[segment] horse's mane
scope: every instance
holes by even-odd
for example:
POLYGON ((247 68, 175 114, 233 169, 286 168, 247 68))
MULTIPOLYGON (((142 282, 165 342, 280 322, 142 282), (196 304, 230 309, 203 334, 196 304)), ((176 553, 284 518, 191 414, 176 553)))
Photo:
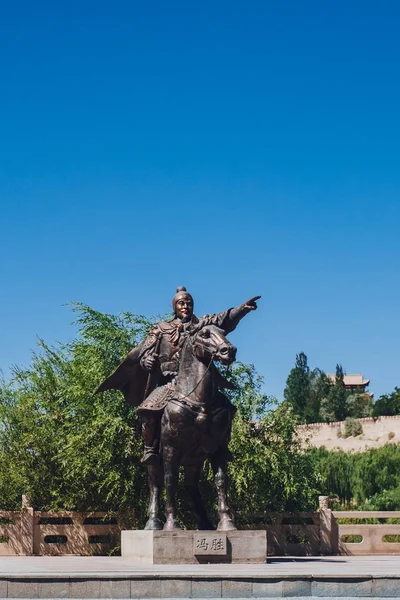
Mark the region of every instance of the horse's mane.
POLYGON ((211 323, 206 323, 199 321, 188 331, 190 337, 195 335, 204 328, 207 327, 212 327, 219 331, 223 332, 224 334, 224 330, 216 325, 215 325, 211 323))

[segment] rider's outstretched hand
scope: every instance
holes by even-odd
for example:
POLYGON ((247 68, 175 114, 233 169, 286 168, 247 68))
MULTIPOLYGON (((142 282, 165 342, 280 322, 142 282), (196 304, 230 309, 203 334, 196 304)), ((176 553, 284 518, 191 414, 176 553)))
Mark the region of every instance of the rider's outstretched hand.
POLYGON ((257 305, 256 301, 260 299, 262 297, 260 296, 255 296, 247 301, 243 304, 244 308, 251 310, 255 310, 257 309, 257 305))

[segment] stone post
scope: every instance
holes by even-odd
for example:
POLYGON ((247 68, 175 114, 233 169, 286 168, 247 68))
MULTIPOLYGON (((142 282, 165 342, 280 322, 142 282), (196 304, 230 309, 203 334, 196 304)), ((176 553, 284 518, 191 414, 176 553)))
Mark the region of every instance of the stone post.
POLYGON ((23 495, 22 500, 20 524, 20 554, 23 555, 30 556, 34 554, 34 510, 31 506, 31 501, 28 495, 23 495))
POLYGON ((319 496, 319 509, 329 509, 329 496, 319 496))
POLYGON ((330 555, 338 553, 338 528, 332 512, 329 508, 329 496, 319 496, 320 529, 320 551, 322 555, 330 555))

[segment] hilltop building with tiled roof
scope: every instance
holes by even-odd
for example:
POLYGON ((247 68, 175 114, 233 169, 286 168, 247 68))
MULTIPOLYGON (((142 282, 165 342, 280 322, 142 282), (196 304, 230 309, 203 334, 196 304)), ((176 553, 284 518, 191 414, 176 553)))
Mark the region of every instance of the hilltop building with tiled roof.
MULTIPOLYGON (((356 393, 370 393, 366 389, 370 383, 370 379, 364 379, 363 374, 344 374, 344 383, 346 390, 356 393)), ((335 374, 328 374, 328 378, 334 383, 335 383, 336 378, 335 374)), ((372 396, 374 394, 368 394, 372 396)))

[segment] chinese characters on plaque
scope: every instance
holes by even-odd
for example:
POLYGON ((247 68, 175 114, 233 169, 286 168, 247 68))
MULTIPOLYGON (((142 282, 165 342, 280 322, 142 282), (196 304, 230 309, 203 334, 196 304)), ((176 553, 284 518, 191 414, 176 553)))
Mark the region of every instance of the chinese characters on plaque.
POLYGON ((222 534, 215 532, 210 533, 202 532, 194 535, 194 555, 227 555, 227 541, 226 534, 222 534))

